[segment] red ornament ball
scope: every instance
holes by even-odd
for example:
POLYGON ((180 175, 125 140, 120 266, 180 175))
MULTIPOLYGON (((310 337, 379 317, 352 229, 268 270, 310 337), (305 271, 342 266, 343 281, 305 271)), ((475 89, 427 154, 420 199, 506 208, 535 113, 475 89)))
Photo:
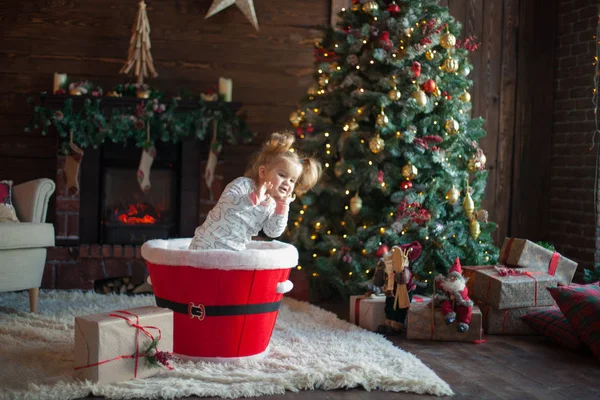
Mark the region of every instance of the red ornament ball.
POLYGON ((400 184, 400 188, 403 190, 407 190, 413 187, 412 181, 404 181, 400 184))
POLYGON ((383 257, 389 250, 387 245, 383 244, 379 246, 379 247, 375 254, 375 255, 379 257, 383 257))
POLYGON ((423 90, 427 93, 432 93, 436 91, 437 86, 434 80, 432 79, 430 79, 425 82, 424 82, 422 86, 423 90))
POLYGON ((401 10, 399 5, 398 5, 394 2, 392 2, 392 3, 388 5, 387 10, 392 16, 396 14, 400 13, 401 10))

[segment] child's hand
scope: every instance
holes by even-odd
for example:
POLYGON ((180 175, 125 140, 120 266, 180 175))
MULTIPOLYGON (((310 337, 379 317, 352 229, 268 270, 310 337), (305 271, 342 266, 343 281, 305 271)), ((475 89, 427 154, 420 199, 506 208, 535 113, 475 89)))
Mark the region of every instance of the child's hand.
POLYGON ((273 186, 271 182, 265 182, 258 188, 257 188, 256 192, 259 203, 260 203, 269 199, 270 197, 269 191, 271 190, 273 186))
POLYGON ((293 193, 289 193, 288 195, 284 196, 273 197, 276 202, 284 205, 288 205, 296 199, 296 195, 293 193))

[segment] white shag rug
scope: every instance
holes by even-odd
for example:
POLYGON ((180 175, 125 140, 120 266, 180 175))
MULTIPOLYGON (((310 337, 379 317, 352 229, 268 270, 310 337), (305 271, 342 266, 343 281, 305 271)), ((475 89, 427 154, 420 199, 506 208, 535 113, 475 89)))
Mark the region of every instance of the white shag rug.
POLYGON ((289 391, 362 387, 367 390, 379 390, 440 395, 454 394, 449 386, 415 356, 396 347, 383 336, 370 332, 337 318, 334 314, 307 303, 284 298, 273 334, 270 355, 262 360, 221 363, 174 361, 174 371, 165 370, 158 375, 150 378, 100 386, 88 381, 79 381, 72 378, 74 335, 73 324, 75 316, 156 304, 153 296, 141 295, 133 297, 68 291, 40 291, 38 315, 29 313, 27 292, 0 293, 0 399, 73 399, 85 397, 91 394, 116 399, 148 398, 153 399, 192 396, 212 396, 232 398, 279 394, 289 391))

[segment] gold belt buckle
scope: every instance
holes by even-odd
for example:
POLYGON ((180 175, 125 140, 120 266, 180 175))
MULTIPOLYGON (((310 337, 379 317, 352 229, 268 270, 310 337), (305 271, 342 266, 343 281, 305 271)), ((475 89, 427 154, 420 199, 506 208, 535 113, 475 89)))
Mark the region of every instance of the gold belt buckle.
POLYGON ((188 305, 188 314, 191 319, 197 318, 197 319, 201 321, 204 320, 206 314, 205 313, 205 309, 204 305, 200 304, 196 305, 192 302, 191 301, 188 305))

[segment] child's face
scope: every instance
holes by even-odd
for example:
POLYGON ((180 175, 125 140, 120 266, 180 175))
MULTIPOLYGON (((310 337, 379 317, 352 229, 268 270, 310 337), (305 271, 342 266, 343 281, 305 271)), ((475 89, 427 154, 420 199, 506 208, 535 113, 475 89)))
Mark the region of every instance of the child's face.
POLYGON ((259 169, 259 176, 261 179, 261 184, 264 182, 270 182, 273 186, 269 193, 273 198, 285 198, 291 196, 294 190, 297 181, 302 171, 302 167, 299 165, 287 159, 281 159, 275 163, 269 168, 262 166, 259 169))

